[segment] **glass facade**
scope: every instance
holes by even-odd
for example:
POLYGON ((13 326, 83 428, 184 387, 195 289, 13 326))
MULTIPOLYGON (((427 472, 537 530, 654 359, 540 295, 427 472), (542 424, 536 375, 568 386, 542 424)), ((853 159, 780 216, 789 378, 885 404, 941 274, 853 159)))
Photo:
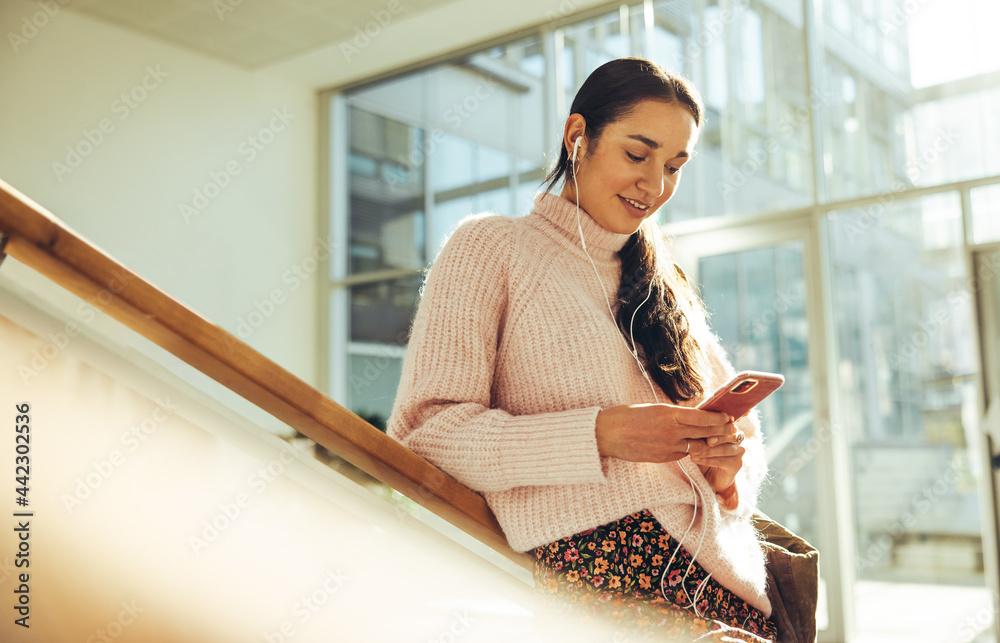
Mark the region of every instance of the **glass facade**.
POLYGON ((1000 186, 996 185, 977 187, 971 190, 971 202, 973 221, 972 231, 974 243, 984 243, 1000 241, 1000 186))
POLYGON ((704 96, 706 115, 697 149, 676 195, 656 216, 691 263, 716 330, 737 369, 781 371, 787 384, 761 406, 771 473, 761 494, 761 509, 823 548, 837 549, 839 570, 823 569, 832 620, 819 640, 878 640, 882 631, 916 632, 908 640, 974 640, 994 619, 981 617, 986 584, 982 529, 994 517, 983 515, 983 404, 1000 392, 1000 309, 996 278, 1000 220, 1000 56, 989 23, 1000 16, 994 0, 648 0, 622 3, 553 26, 552 22, 516 40, 345 92, 348 144, 348 211, 334 211, 351 239, 349 277, 330 285, 348 308, 349 334, 330 364, 344 371, 338 400, 379 427, 391 409, 411 318, 425 269, 460 219, 483 210, 519 217, 527 212, 558 149, 561 129, 576 91, 592 69, 617 56, 644 55, 691 79, 704 96), (956 621, 947 626, 894 607, 887 596, 901 596, 918 582, 927 600, 948 601, 958 586, 979 592, 953 610, 956 621), (857 632, 846 632, 836 619, 854 612, 857 632), (776 234, 776 220, 813 233, 776 234), (846 515, 820 499, 845 498, 846 515), (712 250, 726 233, 725 250, 712 250))
POLYGON ((426 265, 431 262, 454 227, 470 213, 488 211, 508 214, 528 211, 544 173, 546 131, 539 114, 543 113, 543 82, 547 69, 539 38, 533 37, 355 91, 348 98, 349 157, 350 313, 346 386, 347 406, 360 415, 388 418, 400 372, 399 365, 371 370, 369 357, 383 346, 404 347, 426 265))
POLYGON ((993 72, 1000 66, 975 23, 975 12, 961 13, 963 7, 976 5, 982 17, 998 14, 995 3, 988 8, 976 0, 948 3, 932 0, 921 2, 901 0, 835 0, 824 4, 823 92, 816 110, 823 120, 824 151, 823 166, 827 188, 826 200, 834 201, 1000 174, 999 132, 996 118, 990 117, 1000 109, 1000 89, 996 77, 969 75, 970 66, 993 72), (964 56, 960 49, 981 38, 981 48, 964 56), (942 29, 942 22, 956 28, 955 20, 963 20, 959 32, 942 29))
POLYGON ((982 548, 974 460, 970 455, 969 418, 975 418, 978 406, 976 391, 979 369, 974 342, 975 332, 972 298, 962 246, 960 201, 953 192, 892 203, 876 222, 863 211, 837 211, 829 214, 833 287, 841 415, 851 446, 858 550, 857 573, 860 578, 891 578, 920 571, 954 578, 982 573, 982 548), (922 555, 936 545, 949 551, 948 559, 922 555))
POLYGON ((759 406, 762 427, 766 429, 767 456, 770 474, 761 491, 760 504, 762 511, 811 542, 818 543, 820 535, 814 508, 817 482, 814 457, 809 452, 814 436, 808 353, 808 327, 802 243, 794 242, 775 246, 702 257, 698 269, 699 280, 703 285, 703 299, 709 312, 713 330, 718 334, 737 371, 752 370, 782 373, 787 382, 759 406))
POLYGON ((388 269, 420 269, 426 264, 424 196, 422 166, 408 162, 423 147, 423 133, 419 128, 363 110, 352 109, 350 115, 350 256, 349 273, 353 275, 388 269))

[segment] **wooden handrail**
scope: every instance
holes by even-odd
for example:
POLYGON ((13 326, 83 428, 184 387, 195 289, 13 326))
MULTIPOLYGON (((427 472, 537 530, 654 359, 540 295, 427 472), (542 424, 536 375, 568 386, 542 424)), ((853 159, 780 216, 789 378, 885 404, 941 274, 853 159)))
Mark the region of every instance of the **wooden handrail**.
POLYGON ((5 252, 78 296, 243 397, 322 446, 445 519, 526 568, 530 568, 530 557, 510 549, 497 520, 482 497, 206 318, 164 292, 75 233, 51 213, 0 179, 0 231, 9 236, 5 252))

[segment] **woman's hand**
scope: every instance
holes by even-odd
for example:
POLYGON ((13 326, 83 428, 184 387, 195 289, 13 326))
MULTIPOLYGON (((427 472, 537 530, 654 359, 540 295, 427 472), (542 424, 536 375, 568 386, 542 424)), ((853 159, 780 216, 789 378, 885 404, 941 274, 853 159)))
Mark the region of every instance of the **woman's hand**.
MULTIPOLYGON (((597 416, 596 431, 598 449, 601 455, 636 462, 654 462, 661 463, 679 460, 687 455, 693 455, 709 451, 719 453, 722 448, 736 440, 736 430, 727 414, 665 404, 638 404, 617 406, 600 411, 597 416), (709 448, 710 443, 719 445, 709 448)), ((708 463, 714 467, 719 456, 713 456, 708 463)))
POLYGON ((664 404, 620 405, 598 412, 596 427, 598 449, 601 455, 636 462, 669 462, 679 460, 688 455, 697 464, 712 488, 726 507, 735 508, 739 501, 733 485, 737 474, 742 467, 745 448, 741 445, 745 434, 735 428, 732 418, 726 414, 664 404))
POLYGON ((707 448, 692 456, 692 461, 696 463, 713 489, 727 508, 735 508, 738 503, 738 495, 733 485, 737 474, 742 467, 744 455, 746 451, 742 444, 744 437, 743 431, 736 431, 733 435, 718 439, 709 439, 707 448))

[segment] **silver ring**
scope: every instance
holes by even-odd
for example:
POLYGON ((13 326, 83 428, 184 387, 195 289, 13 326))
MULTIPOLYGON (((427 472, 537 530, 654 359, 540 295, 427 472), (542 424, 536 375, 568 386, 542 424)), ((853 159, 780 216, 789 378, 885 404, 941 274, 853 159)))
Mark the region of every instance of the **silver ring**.
POLYGON ((743 442, 745 438, 745 434, 741 431, 737 434, 736 444, 739 445, 743 442))
POLYGON ((689 452, 690 448, 690 441, 686 439, 685 438, 686 449, 684 453, 685 453, 686 456, 689 452))

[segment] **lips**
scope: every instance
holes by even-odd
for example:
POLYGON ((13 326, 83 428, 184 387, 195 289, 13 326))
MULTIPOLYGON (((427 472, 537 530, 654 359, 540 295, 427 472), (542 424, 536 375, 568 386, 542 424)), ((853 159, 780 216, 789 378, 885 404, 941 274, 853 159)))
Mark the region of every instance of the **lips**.
POLYGON ((618 197, 628 212, 633 216, 640 218, 645 217, 649 212, 649 206, 647 205, 643 208, 638 207, 633 203, 642 203, 636 200, 630 200, 619 195, 618 197))

